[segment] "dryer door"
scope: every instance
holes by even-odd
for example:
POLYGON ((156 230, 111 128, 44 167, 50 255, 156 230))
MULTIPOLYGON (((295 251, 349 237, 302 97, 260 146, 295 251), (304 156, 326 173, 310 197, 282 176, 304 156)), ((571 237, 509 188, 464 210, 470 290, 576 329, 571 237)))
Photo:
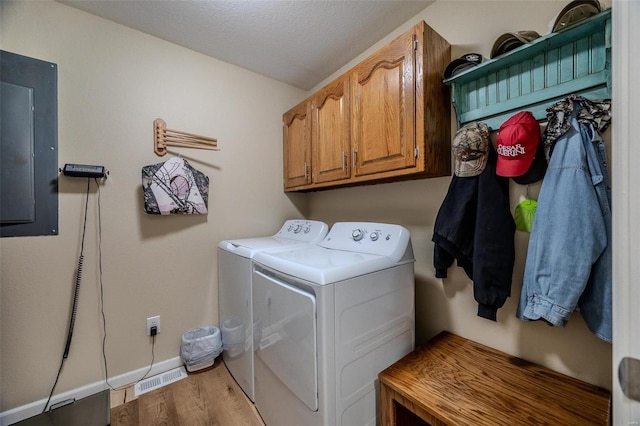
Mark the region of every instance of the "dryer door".
POLYGON ((274 276, 267 275, 254 269, 253 281, 254 299, 254 320, 261 325, 262 335, 255 354, 262 362, 284 385, 310 409, 314 411, 318 411, 318 382, 317 349, 316 300, 314 295, 303 291, 274 276))

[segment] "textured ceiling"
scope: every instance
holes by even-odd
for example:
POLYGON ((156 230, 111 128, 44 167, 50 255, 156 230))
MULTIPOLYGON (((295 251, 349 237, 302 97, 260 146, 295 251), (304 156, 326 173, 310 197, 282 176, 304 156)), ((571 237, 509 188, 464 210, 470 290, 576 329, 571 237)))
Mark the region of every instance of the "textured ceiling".
POLYGON ((224 0, 58 0, 59 2, 255 72, 306 90, 313 87, 433 2, 424 0, 224 0))

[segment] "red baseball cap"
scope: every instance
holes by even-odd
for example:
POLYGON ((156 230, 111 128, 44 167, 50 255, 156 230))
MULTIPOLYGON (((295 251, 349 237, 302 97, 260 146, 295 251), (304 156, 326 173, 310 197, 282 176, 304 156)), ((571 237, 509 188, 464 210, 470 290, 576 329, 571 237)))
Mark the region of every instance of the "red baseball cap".
POLYGON ((531 166, 536 155, 540 140, 540 128, 537 121, 530 111, 521 111, 511 117, 500 126, 496 142, 496 149, 498 156, 496 167, 496 174, 505 177, 516 177, 525 174, 531 166))

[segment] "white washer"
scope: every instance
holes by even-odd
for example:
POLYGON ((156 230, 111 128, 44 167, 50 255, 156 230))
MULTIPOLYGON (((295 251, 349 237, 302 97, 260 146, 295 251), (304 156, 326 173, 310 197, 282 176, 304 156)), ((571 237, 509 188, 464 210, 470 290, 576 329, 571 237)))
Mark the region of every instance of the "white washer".
POLYGON ((254 375, 253 348, 254 340, 260 341, 260 334, 254 334, 254 328, 260 332, 253 319, 252 304, 252 259, 258 252, 283 249, 318 243, 325 237, 329 228, 324 222, 307 220, 287 220, 276 234, 272 236, 221 241, 218 246, 219 321, 223 345, 223 359, 231 374, 249 398, 254 402, 254 375))
POLYGON ((409 231, 400 225, 359 222, 338 222, 320 244, 274 252, 256 254, 254 261, 253 284, 254 320, 261 325, 260 340, 255 349, 255 405, 267 426, 292 426, 375 425, 379 411, 376 406, 376 388, 377 374, 413 350, 415 341, 414 278, 414 260, 409 231))

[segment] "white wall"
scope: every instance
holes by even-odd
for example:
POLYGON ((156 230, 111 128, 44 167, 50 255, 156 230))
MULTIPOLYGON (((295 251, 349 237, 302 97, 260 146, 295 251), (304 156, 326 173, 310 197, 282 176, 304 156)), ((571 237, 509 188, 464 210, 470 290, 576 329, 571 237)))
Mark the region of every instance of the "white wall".
MULTIPOLYGON (((520 294, 528 240, 528 234, 516 231, 516 257, 511 296, 498 312, 497 323, 476 316, 477 305, 473 297, 472 283, 460 268, 452 266, 447 279, 436 279, 433 267, 432 227, 449 185, 450 177, 334 190, 314 193, 309 196, 311 218, 328 222, 355 220, 393 222, 405 225, 411 232, 416 261, 416 320, 417 344, 423 343, 442 330, 447 330, 611 390, 611 374, 612 351, 611 344, 601 341, 590 333, 579 314, 574 314, 566 328, 553 328, 542 322, 521 322, 515 315, 520 294)), ((477 1, 439 0, 323 82, 314 91, 342 73, 383 45, 421 20, 425 21, 451 43, 453 59, 469 52, 477 52, 488 58, 494 41, 505 32, 520 30, 534 30, 543 35, 548 34, 548 24, 569 1, 512 0, 508 1, 477 1)), ((526 193, 526 187, 511 182, 511 204, 514 209, 520 196, 526 193)), ((530 194, 536 197, 540 188, 540 183, 530 185, 530 194)), ((610 130, 603 137, 610 142, 610 130)), ((452 122, 452 134, 455 134, 455 122, 452 122)), ((606 6, 611 2, 600 2, 606 6)))
MULTIPOLYGON (((222 239, 274 234, 285 219, 305 216, 306 196, 282 192, 282 143, 281 114, 305 96, 305 92, 49 0, 45 1, 2 1, 0 35, 4 50, 58 64, 59 163, 102 164, 110 170, 109 178, 100 188, 102 228, 102 277, 98 272, 97 192, 92 180, 91 185, 83 277, 77 320, 71 348, 56 393, 95 382, 104 377, 101 352, 102 336, 98 286, 102 280, 107 329, 106 352, 110 377, 148 366, 151 361, 151 341, 145 330, 145 318, 160 314, 163 328, 155 343, 155 363, 179 356, 180 334, 197 326, 218 324, 216 244, 222 239), (170 158, 156 156, 153 150, 153 120, 162 117, 170 128, 217 138, 221 152, 181 149, 187 161, 210 177, 208 216, 162 217, 143 214, 141 168, 170 158)), ((80 249, 86 180, 59 177, 59 236, 1 239, 1 278, 1 411, 46 398, 52 387, 64 347, 76 265, 80 249)))

